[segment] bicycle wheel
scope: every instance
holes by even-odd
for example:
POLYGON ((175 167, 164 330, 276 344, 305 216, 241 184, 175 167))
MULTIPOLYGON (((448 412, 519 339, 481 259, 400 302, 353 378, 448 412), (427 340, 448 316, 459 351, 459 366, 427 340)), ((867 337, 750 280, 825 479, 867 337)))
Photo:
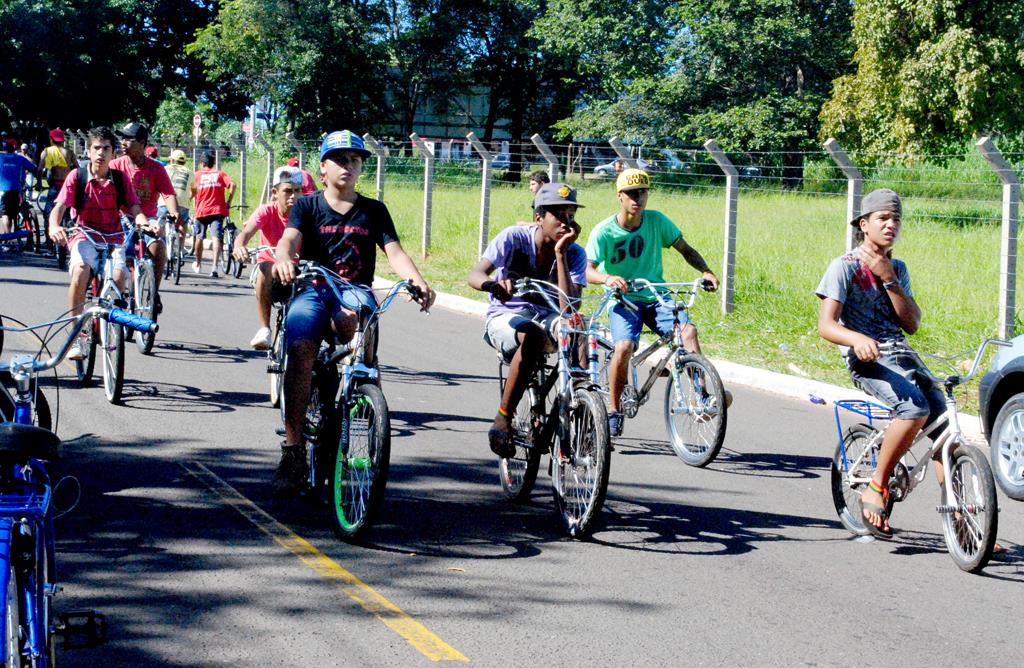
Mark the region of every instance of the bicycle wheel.
MULTIPOLYGON (((139 261, 138 272, 138 288, 135 297, 135 314, 156 322, 158 315, 155 310, 156 286, 154 266, 149 260, 139 261)), ((155 340, 156 332, 137 332, 134 338, 137 347, 141 353, 146 354, 151 353, 155 340)))
POLYGON ((723 445, 727 423, 727 411, 724 388, 715 367, 702 355, 690 353, 678 356, 674 362, 678 374, 670 375, 665 394, 664 415, 671 446, 677 455, 687 464, 696 467, 704 467, 714 460, 723 445))
POLYGON ((120 401, 123 388, 124 372, 124 332, 122 327, 105 319, 100 320, 100 337, 99 346, 102 363, 104 393, 109 403, 115 404, 120 401))
POLYGON ((220 256, 217 260, 217 265, 220 272, 226 276, 231 272, 234 260, 231 253, 236 232, 233 226, 224 229, 223 242, 220 256))
MULTIPOLYGON (((836 445, 831 464, 831 487, 834 506, 841 522, 846 529, 855 535, 864 536, 870 533, 863 521, 861 512, 860 499, 875 471, 880 440, 875 440, 878 430, 865 424, 855 424, 844 430, 842 443, 836 445), (859 481, 851 484, 851 480, 859 481)), ((887 512, 891 510, 893 502, 890 497, 887 512)))
POLYGON ((998 524, 998 511, 994 479, 987 459, 974 447, 961 443, 952 452, 951 470, 945 473, 947 505, 941 508, 944 537, 950 554, 957 566, 966 572, 978 572, 989 562, 996 539, 998 524))
POLYGON ((242 274, 244 269, 244 265, 233 258, 232 259, 233 267, 231 272, 234 278, 240 278, 242 274))
POLYGON ((372 523, 383 501, 388 476, 390 453, 390 425, 388 408, 383 394, 378 386, 365 384, 355 388, 351 401, 339 405, 340 431, 332 478, 333 486, 331 521, 335 533, 343 540, 353 540, 372 523))
POLYGON ((175 286, 179 284, 184 260, 183 240, 180 236, 176 235, 174 240, 173 261, 173 277, 175 286))
POLYGON ((540 412, 543 408, 534 406, 535 392, 532 388, 522 396, 512 420, 511 427, 517 454, 509 458, 499 458, 499 476, 505 498, 515 501, 523 501, 529 498, 535 483, 542 454, 548 449, 541 442, 541 427, 543 422, 540 412))
POLYGON ((575 395, 578 403, 570 410, 569 424, 558 429, 552 446, 554 499, 565 529, 570 536, 578 538, 586 536, 590 531, 605 499, 610 467, 610 443, 606 411, 603 402, 598 396, 587 390, 576 390, 575 395))
POLYGON ((272 406, 277 407, 281 404, 281 400, 283 385, 285 357, 284 342, 284 333, 279 319, 275 330, 269 357, 270 368, 268 373, 270 386, 270 402, 272 406))
MULTIPOLYGON (((7 583, 5 590, 4 603, 3 666, 8 667, 20 667, 22 663, 19 630, 21 624, 19 610, 19 590, 17 574, 12 561, 6 561, 7 583)), ((7 533, 7 541, 8 555, 10 555, 12 525, 10 518, 4 518, 2 531, 7 533)))

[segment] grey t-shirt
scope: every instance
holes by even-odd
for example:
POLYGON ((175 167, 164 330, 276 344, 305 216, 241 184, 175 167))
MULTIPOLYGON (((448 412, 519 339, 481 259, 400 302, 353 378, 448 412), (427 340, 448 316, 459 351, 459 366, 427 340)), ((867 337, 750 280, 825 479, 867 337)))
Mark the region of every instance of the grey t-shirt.
MULTIPOLYGON (((843 304, 838 321, 844 326, 879 341, 904 339, 903 332, 886 291, 860 259, 859 248, 833 260, 830 264, 816 290, 816 294, 821 298, 831 298, 843 304)), ((906 295, 912 297, 911 283, 905 262, 893 258, 892 263, 899 284, 906 295)), ((845 357, 849 356, 851 349, 845 346, 838 346, 845 357)))

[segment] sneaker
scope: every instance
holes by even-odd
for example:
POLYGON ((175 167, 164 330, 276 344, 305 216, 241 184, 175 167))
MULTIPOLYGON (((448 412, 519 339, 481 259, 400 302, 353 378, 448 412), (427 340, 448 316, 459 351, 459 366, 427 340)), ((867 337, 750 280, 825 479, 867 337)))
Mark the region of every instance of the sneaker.
POLYGON ((281 444, 282 456, 273 478, 273 495, 277 498, 287 498, 296 496, 306 485, 309 474, 308 464, 306 460, 306 449, 304 444, 294 445, 281 444))
POLYGON ((732 405, 733 397, 732 393, 728 390, 724 390, 725 406, 728 409, 732 405))
POLYGON ((192 265, 193 272, 197 274, 201 273, 201 265, 197 262, 193 262, 192 265))
POLYGON ((262 327, 257 332, 250 344, 253 349, 261 351, 267 350, 270 348, 271 340, 271 331, 269 327, 262 327))
POLYGON ((211 270, 210 275, 211 278, 218 278, 219 276, 218 270, 215 268, 211 270))
POLYGON ((85 359, 87 355, 83 343, 83 339, 79 335, 72 344, 67 355, 67 359, 74 361, 80 361, 85 359))
POLYGON ((609 435, 612 437, 617 437, 621 436, 623 432, 624 418, 623 414, 620 412, 609 412, 608 417, 609 435))

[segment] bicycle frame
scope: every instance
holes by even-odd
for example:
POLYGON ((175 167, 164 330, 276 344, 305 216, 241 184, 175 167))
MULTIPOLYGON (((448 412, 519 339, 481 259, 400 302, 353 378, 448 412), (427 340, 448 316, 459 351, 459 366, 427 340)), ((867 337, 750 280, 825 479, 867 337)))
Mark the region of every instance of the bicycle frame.
MULTIPOLYGON (((928 438, 923 429, 916 435, 910 447, 901 459, 900 464, 909 472, 905 487, 899 488, 897 500, 903 500, 923 481, 927 473, 928 463, 941 451, 940 458, 944 471, 951 471, 951 453, 956 445, 966 443, 959 423, 958 412, 954 391, 956 387, 971 380, 977 372, 984 351, 989 344, 1010 346, 1010 342, 999 339, 986 339, 977 350, 970 373, 963 377, 953 375, 943 378, 934 375, 921 360, 919 354, 903 341, 886 342, 879 346, 884 355, 898 356, 903 355, 911 356, 919 362, 932 382, 944 388, 946 411, 935 422, 933 428, 944 421, 945 425, 925 452, 919 457, 913 454, 913 449, 922 441, 928 438)), ((848 471, 858 469, 866 453, 874 453, 876 448, 880 448, 886 429, 878 430, 856 460, 851 461, 847 459, 840 413, 841 409, 867 418, 870 426, 876 421, 891 421, 891 409, 875 402, 859 400, 836 400, 834 404, 834 413, 845 472, 852 484, 869 484, 871 476, 851 476, 848 471)), ((942 485, 940 511, 955 510, 955 504, 950 504, 950 485, 942 485)), ((877 466, 877 461, 871 461, 871 471, 877 466)))

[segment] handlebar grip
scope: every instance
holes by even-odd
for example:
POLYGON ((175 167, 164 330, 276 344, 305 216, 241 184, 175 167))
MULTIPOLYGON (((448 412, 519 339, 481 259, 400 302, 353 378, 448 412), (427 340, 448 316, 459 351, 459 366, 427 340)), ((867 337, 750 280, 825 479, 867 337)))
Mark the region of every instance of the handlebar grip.
POLYGON ((714 290, 714 283, 708 279, 702 279, 699 284, 702 290, 710 292, 714 290))
POLYGON ((5 241, 18 239, 25 238, 29 238, 32 233, 28 230, 19 230, 17 231, 0 234, 0 241, 5 241))
POLYGON ((145 333, 152 333, 158 331, 158 324, 151 320, 133 314, 125 310, 118 308, 112 308, 107 315, 108 321, 145 333))

